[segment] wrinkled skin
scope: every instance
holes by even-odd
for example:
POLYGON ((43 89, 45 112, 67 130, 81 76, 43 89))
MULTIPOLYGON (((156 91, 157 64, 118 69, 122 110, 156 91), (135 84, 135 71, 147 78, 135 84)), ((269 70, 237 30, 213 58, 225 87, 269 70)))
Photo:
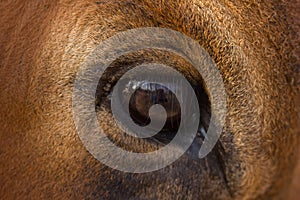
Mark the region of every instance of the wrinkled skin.
MULTIPOLYGON (((299 44, 299 11, 299 2, 267 1, 263 2, 251 1, 229 1, 175 0, 156 1, 145 0, 51 1, 4 1, 0 3, 0 155, 0 196, 4 199, 27 198, 38 199, 172 199, 276 199, 297 198, 297 187, 299 191, 299 174, 294 170, 297 162, 299 141, 299 61, 297 57, 299 44), (210 155, 201 160, 190 159, 189 155, 184 155, 170 166, 155 172, 144 174, 135 174, 125 173, 110 169, 99 162, 85 149, 76 131, 72 116, 72 95, 74 80, 79 66, 90 52, 103 40, 121 31, 141 27, 149 26, 169 28, 183 33, 192 38, 205 48, 214 60, 224 80, 227 95, 228 107, 225 126, 220 141, 222 154, 217 146, 210 155)), ((112 122, 107 113, 101 113, 98 120, 107 119, 107 133, 114 134, 114 126, 108 126, 112 122)), ((140 53, 139 59, 159 59, 156 54, 140 53)), ((128 56, 125 60, 134 62, 134 58, 128 56)), ((121 60, 121 64, 127 63, 121 60)))

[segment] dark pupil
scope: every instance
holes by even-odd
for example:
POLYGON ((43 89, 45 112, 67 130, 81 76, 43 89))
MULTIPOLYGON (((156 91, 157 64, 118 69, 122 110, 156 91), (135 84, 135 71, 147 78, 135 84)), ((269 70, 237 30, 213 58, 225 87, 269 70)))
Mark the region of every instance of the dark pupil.
MULTIPOLYGON (((165 108, 167 115, 167 119, 164 127, 162 131, 168 132, 177 131, 180 124, 181 114, 180 105, 176 97, 173 92, 166 87, 156 83, 144 83, 137 88, 132 96, 131 96, 129 104, 129 110, 131 117, 135 123, 141 126, 146 126, 150 123, 151 119, 149 117, 149 111, 152 106, 156 104, 159 104, 165 108)), ((159 119, 163 117, 159 113, 155 116, 154 114, 155 120, 165 120, 163 119, 159 119)))

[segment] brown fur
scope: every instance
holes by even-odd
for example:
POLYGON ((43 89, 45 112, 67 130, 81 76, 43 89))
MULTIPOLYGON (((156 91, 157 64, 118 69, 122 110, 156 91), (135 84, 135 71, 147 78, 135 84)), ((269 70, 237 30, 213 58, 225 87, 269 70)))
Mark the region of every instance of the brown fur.
POLYGON ((0 155, 1 199, 25 198, 79 198, 126 198, 169 199, 173 198, 252 199, 284 199, 289 189, 298 154, 299 136, 299 70, 299 61, 296 57, 299 45, 299 23, 295 19, 299 3, 290 5, 283 1, 248 1, 154 0, 100 0, 96 2, 87 0, 75 1, 43 1, 5 0, 0 3, 0 133, 0 155), (167 27, 183 33, 198 41, 208 51, 215 61, 225 81, 225 85, 228 96, 228 111, 225 128, 221 138, 226 153, 222 158, 225 165, 224 175, 220 175, 212 162, 216 159, 212 156, 196 164, 190 163, 185 156, 170 167, 154 173, 137 175, 120 173, 107 168, 93 158, 84 148, 76 132, 72 116, 72 89, 77 69, 86 57, 101 41, 123 30, 147 26, 167 27))

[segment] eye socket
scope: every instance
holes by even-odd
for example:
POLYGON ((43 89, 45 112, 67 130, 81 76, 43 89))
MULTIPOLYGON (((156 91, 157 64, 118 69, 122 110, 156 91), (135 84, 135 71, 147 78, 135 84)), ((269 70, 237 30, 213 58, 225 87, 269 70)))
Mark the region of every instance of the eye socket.
MULTIPOLYGON (((163 128, 155 135, 147 139, 148 140, 156 142, 165 145, 172 141, 179 129, 181 122, 181 106, 176 96, 172 91, 177 91, 182 97, 182 93, 186 94, 184 106, 187 110, 189 107, 193 107, 193 103, 189 103, 189 98, 190 94, 183 92, 185 89, 179 81, 173 77, 161 76, 165 79, 168 79, 168 84, 164 85, 158 82, 150 82, 146 80, 138 80, 126 79, 120 80, 122 86, 117 93, 122 95, 118 95, 119 100, 124 106, 128 105, 130 117, 136 125, 143 127, 148 126, 151 122, 151 120, 156 121, 165 121, 163 128), (166 116, 162 115, 159 113, 152 113, 150 118, 149 112, 154 105, 159 105, 165 108, 166 116), (129 105, 125 103, 129 101, 129 105)), ((200 111, 201 112, 198 133, 202 141, 206 134, 210 117, 210 107, 208 98, 204 90, 200 85, 196 86, 190 83, 193 87, 199 103, 200 111)), ((116 88, 112 87, 108 96, 108 101, 111 101, 112 94, 115 89, 116 88)), ((126 125, 121 122, 122 126, 126 129, 126 125)))
MULTIPOLYGON (((154 83, 144 79, 135 80, 131 78, 120 80, 125 73, 139 65, 150 63, 162 63, 175 69, 185 77, 193 88, 198 100, 200 111, 200 119, 198 131, 198 138, 196 143, 202 143, 209 125, 211 114, 209 97, 207 94, 206 87, 200 74, 187 62, 183 59, 171 53, 159 50, 155 50, 149 49, 122 56, 112 63, 100 80, 98 84, 96 96, 96 109, 99 120, 102 121, 103 126, 107 127, 107 136, 116 145, 128 151, 140 153, 152 152, 170 143, 176 135, 180 126, 181 118, 180 106, 178 101, 172 91, 184 91, 178 80, 163 71, 157 75, 164 79, 168 79, 168 84, 165 86, 159 83, 154 83), (133 137, 120 130, 117 126, 111 112, 111 99, 114 87, 118 81, 124 81, 120 91, 118 91, 120 102, 124 99, 129 103, 129 110, 130 118, 138 125, 142 127, 147 125, 151 122, 149 115, 150 107, 157 104, 161 105, 165 109, 167 116, 164 127, 157 134, 152 137, 143 139, 133 137), (127 93, 132 95, 126 95, 127 93)), ((160 120, 161 116, 157 115, 151 116, 151 120, 160 120)), ((184 106, 193 105, 188 103, 189 99, 187 95, 184 106)), ((121 124, 123 128, 127 129, 126 124, 120 122, 116 122, 121 124)))

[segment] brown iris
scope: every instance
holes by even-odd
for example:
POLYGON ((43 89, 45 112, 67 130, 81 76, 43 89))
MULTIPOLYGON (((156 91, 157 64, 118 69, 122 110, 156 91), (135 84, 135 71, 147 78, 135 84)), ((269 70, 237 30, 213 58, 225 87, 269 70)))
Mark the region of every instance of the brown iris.
MULTIPOLYGON (((150 124, 151 120, 149 116, 149 110, 153 105, 158 104, 164 107, 166 111, 167 115, 167 119, 164 127, 162 131, 167 132, 172 132, 177 131, 180 124, 181 112, 180 105, 174 93, 168 88, 164 86, 157 83, 151 83, 145 82, 138 86, 133 94, 130 99, 129 104, 129 109, 130 115, 134 122, 141 126, 146 126, 150 124)), ((164 120, 162 116, 158 113, 151 117, 154 120, 164 120)))

